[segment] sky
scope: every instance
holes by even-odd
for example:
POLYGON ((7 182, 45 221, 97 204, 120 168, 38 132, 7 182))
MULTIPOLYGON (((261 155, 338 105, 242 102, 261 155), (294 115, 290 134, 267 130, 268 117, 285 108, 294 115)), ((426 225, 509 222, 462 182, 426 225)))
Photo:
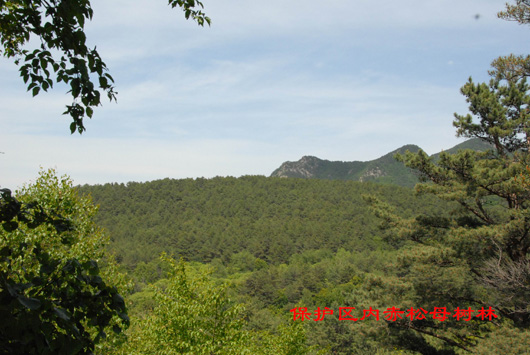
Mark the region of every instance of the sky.
POLYGON ((88 184, 222 176, 269 175, 285 161, 296 161, 306 154, 333 161, 365 161, 375 159, 406 144, 416 144, 431 155, 466 140, 456 137, 452 123, 454 113, 467 114, 467 105, 459 90, 471 76, 475 82, 487 81, 491 62, 500 55, 527 54, 530 28, 498 19, 495 14, 504 8, 504 0, 325 0, 266 0, 204 0, 204 11, 212 20, 211 27, 200 27, 184 18, 182 11, 168 7, 163 0, 92 0, 94 19, 85 25, 89 47, 96 46, 115 80, 117 103, 105 101, 85 123, 86 133, 70 135, 70 118, 61 114, 71 102, 64 86, 56 85, 53 90, 33 98, 26 88, 12 60, 0 57, 0 187, 15 189, 36 179, 40 169, 55 168, 60 175, 67 174, 78 184, 88 184))

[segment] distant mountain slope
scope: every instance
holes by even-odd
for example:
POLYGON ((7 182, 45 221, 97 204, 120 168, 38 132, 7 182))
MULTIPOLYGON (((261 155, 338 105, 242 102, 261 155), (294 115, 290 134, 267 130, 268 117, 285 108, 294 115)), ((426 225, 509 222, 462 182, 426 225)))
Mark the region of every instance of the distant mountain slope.
MULTIPOLYGON (((348 162, 323 160, 313 156, 304 156, 299 161, 293 162, 285 162, 271 174, 271 177, 283 177, 312 179, 310 178, 337 180, 370 181, 387 184, 394 184, 407 187, 412 187, 419 181, 413 171, 394 159, 395 153, 403 153, 408 150, 412 152, 417 152, 421 148, 415 145, 406 145, 377 159, 365 162, 357 161, 348 162)), ((478 139, 471 139, 445 151, 453 154, 459 150, 464 149, 470 149, 483 151, 489 148, 490 146, 478 139)), ((440 153, 432 155, 437 157, 440 153)))
MULTIPOLYGON (((445 151, 447 153, 453 154, 458 152, 459 150, 468 149, 474 150, 477 151, 485 151, 489 149, 492 149, 493 146, 477 138, 475 138, 466 141, 455 146, 445 151)), ((433 154, 432 157, 437 157, 439 156, 441 152, 439 153, 433 154)))

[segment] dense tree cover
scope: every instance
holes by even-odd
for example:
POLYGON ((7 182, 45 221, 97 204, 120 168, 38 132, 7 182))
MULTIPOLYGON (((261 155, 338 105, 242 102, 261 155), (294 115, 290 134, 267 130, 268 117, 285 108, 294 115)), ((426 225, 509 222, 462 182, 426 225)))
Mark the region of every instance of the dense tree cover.
MULTIPOLYGON (((137 283, 134 293, 126 297, 131 316, 131 326, 127 332, 112 338, 95 348, 97 353, 207 353, 212 350, 216 353, 299 354, 312 353, 355 354, 419 353, 428 354, 455 353, 451 347, 398 327, 396 322, 372 319, 359 322, 339 320, 339 307, 355 307, 354 315, 360 318, 364 310, 373 307, 382 311, 393 306, 402 308, 442 306, 435 302, 423 303, 399 266, 411 245, 392 233, 386 234, 372 227, 366 237, 351 244, 346 241, 334 249, 333 239, 341 236, 345 229, 329 230, 326 238, 309 248, 292 251, 287 257, 267 261, 250 249, 236 248, 224 257, 208 258, 213 273, 206 275, 202 264, 158 260, 158 250, 168 249, 163 238, 142 244, 147 256, 138 263, 133 260, 127 266, 137 283), (327 307, 335 311, 319 322, 312 319, 294 321, 290 310, 305 306, 310 312, 327 307)), ((350 230, 353 236, 362 231, 363 219, 352 220, 352 213, 363 213, 367 206, 358 195, 370 191, 392 204, 401 204, 400 216, 408 218, 421 211, 436 216, 450 205, 433 204, 431 199, 413 199, 410 189, 361 183, 253 177, 187 180, 165 180, 127 186, 119 184, 79 188, 84 192, 91 190, 96 197, 95 191, 118 188, 121 193, 111 194, 112 199, 100 199, 102 217, 124 209, 134 211, 139 207, 144 214, 150 211, 143 190, 151 194, 151 203, 165 196, 176 204, 202 192, 206 195, 187 205, 191 210, 178 209, 179 213, 188 216, 202 216, 204 225, 217 222, 219 214, 204 207, 209 200, 224 208, 237 201, 239 189, 253 198, 239 202, 241 210, 252 210, 253 203, 269 201, 262 196, 271 196, 279 201, 275 206, 288 222, 295 215, 301 224, 317 211, 317 206, 322 204, 329 210, 325 217, 337 222, 346 217, 338 213, 351 201, 361 204, 360 210, 347 210, 347 217, 356 228, 350 230), (170 186, 181 186, 177 198, 171 192, 170 186), (159 195, 155 193, 157 183, 164 186, 159 195), (303 197, 294 206, 292 199, 297 195, 303 197), (111 209, 105 203, 116 203, 113 199, 120 201, 111 209), (327 198, 335 202, 325 204, 327 198)), ((497 346, 509 346, 509 337, 515 337, 516 341, 524 344, 528 335, 524 330, 516 330, 504 324, 499 330, 478 342, 477 349, 486 354, 497 346)), ((418 264, 416 274, 438 281, 439 276, 418 264)), ((490 321, 474 320, 474 326, 479 329, 491 327, 490 321)), ((122 226, 119 213, 114 213, 113 223, 122 226)), ((251 212, 241 224, 252 223, 251 212)), ((446 277, 446 289, 454 279, 446 277)), ((263 205, 263 215, 272 212, 263 205)), ((274 222, 283 222, 278 214, 274 222)), ((478 334, 464 330, 471 337, 478 334)), ((456 302, 457 306, 464 307, 464 302, 456 302)), ((465 283, 465 278, 454 289, 465 283)))
MULTIPOLYGON (((523 342, 518 351, 514 346, 509 353, 525 353, 530 346, 530 192, 525 180, 526 168, 530 163, 530 88, 526 80, 528 58, 510 56, 500 58, 494 62, 490 83, 476 83, 471 79, 460 89, 469 104, 469 114, 463 115, 455 114, 454 124, 458 136, 477 138, 490 145, 491 149, 482 152, 464 150, 455 154, 441 153, 438 160, 430 159, 423 151, 397 156, 408 166, 420 172, 425 183, 416 185, 416 192, 421 195, 433 195, 456 204, 449 216, 437 216, 429 218, 422 214, 412 219, 405 219, 395 216, 389 206, 371 199, 376 212, 401 240, 406 240, 410 243, 400 251, 395 265, 400 274, 402 295, 393 299, 395 303, 408 307, 412 299, 425 306, 470 309, 478 310, 484 307, 494 310, 500 317, 487 324, 476 319, 463 323, 451 318, 441 327, 436 323, 417 320, 395 322, 395 331, 413 333, 426 341, 441 340, 438 344, 433 344, 438 351, 455 352, 460 349, 470 351, 475 347, 482 354, 492 347, 506 347, 507 338, 513 335, 523 342)), ((528 1, 519 1, 500 16, 528 24, 528 1)), ((382 284, 382 288, 394 286, 382 284)))
MULTIPOLYGON (((337 320, 339 307, 346 306, 355 307, 362 313, 362 308, 381 307, 384 290, 373 288, 381 277, 396 277, 388 262, 395 258, 394 251, 373 251, 351 252, 341 249, 335 253, 328 250, 313 250, 293 255, 286 264, 261 266, 256 270, 256 258, 249 255, 235 258, 234 264, 209 263, 214 272, 207 278, 204 273, 205 265, 198 263, 176 264, 180 267, 169 272, 169 279, 162 279, 129 297, 132 325, 128 332, 129 341, 116 348, 119 353, 133 353, 145 348, 141 344, 149 343, 152 349, 159 347, 161 353, 172 353, 168 343, 183 344, 179 337, 189 338, 186 332, 211 327, 208 322, 215 323, 216 306, 211 301, 217 295, 231 306, 222 309, 239 309, 238 317, 231 313, 224 315, 227 327, 239 333, 253 344, 251 353, 269 353, 288 354, 311 353, 321 348, 321 353, 345 354, 390 353, 397 349, 394 343, 388 341, 384 321, 367 321, 357 323, 337 320), (328 307, 335 310, 334 314, 319 322, 311 320, 293 322, 291 310, 297 306, 307 307, 311 312, 319 307, 328 307), (177 322, 170 328, 166 327, 172 322, 177 322), (193 290, 191 294, 181 290, 193 290), (233 323, 229 319, 243 321, 233 323), (202 316, 204 311, 211 316, 202 316)), ((240 352, 245 353, 249 348, 249 344, 236 342, 240 352)), ((167 265, 158 261, 162 268, 167 270, 167 265)), ((208 340, 202 339, 200 344, 208 344, 208 340)), ((202 336, 200 331, 194 335, 202 336)), ((231 348, 227 341, 227 349, 231 348)))
POLYGON ((277 314, 291 314, 290 310, 297 307, 306 307, 311 313, 319 307, 323 309, 327 307, 334 310, 334 314, 326 316, 322 321, 307 320, 303 322, 307 329, 308 343, 334 354, 363 354, 392 349, 385 340, 385 334, 380 332, 382 323, 369 321, 365 322, 340 321, 338 317, 339 307, 355 307, 358 311, 379 305, 376 297, 370 293, 372 278, 388 274, 393 274, 392 270, 387 268, 387 263, 393 259, 393 251, 369 250, 354 252, 339 249, 336 253, 326 250, 315 250, 293 255, 287 264, 273 265, 242 276, 237 279, 239 295, 249 303, 251 309, 258 310, 249 314, 250 323, 255 329, 274 328, 277 321, 277 314))
POLYGON ((156 259, 161 252, 194 261, 209 262, 217 258, 226 264, 233 255, 245 250, 265 262, 277 264, 288 261, 291 256, 306 250, 328 249, 334 251, 343 248, 347 250, 364 250, 375 249, 382 246, 375 217, 367 210, 367 204, 361 199, 361 194, 370 192, 399 207, 401 216, 409 216, 422 210, 426 212, 442 211, 443 206, 431 199, 415 199, 409 189, 368 183, 337 181, 270 178, 259 176, 248 176, 239 178, 226 178, 173 180, 167 179, 145 183, 107 184, 100 186, 85 186, 80 188, 81 193, 90 193, 95 202, 101 206, 97 221, 112 234, 112 248, 123 265, 131 266, 156 259))
POLYGON ((154 300, 151 311, 139 315, 133 319, 133 325, 128 332, 128 342, 123 342, 120 346, 109 349, 109 353, 118 354, 229 354, 267 354, 292 355, 316 353, 313 348, 306 345, 306 335, 302 325, 284 320, 277 328, 277 334, 264 330, 257 330, 246 327, 248 321, 245 315, 243 304, 231 300, 228 291, 227 284, 219 285, 204 271, 204 267, 194 268, 182 261, 178 262, 164 257, 164 262, 169 268, 168 278, 160 281, 149 289, 149 299, 154 300))
MULTIPOLYGON (((448 207, 430 198, 415 198, 410 189, 361 182, 270 178, 247 176, 240 178, 162 180, 145 183, 112 184, 79 187, 81 193, 89 193, 100 206, 99 223, 111 231, 113 242, 110 247, 136 281, 136 293, 129 298, 133 320, 152 313, 156 307, 155 294, 146 284, 160 282, 168 267, 157 259, 161 251, 196 262, 210 263, 214 270, 213 279, 232 284, 230 291, 234 300, 247 306, 245 331, 278 333, 293 308, 301 306, 311 309, 330 307, 338 311, 338 307, 388 307, 393 305, 382 301, 385 292, 375 290, 374 286, 395 276, 395 271, 387 264, 396 258, 396 249, 402 246, 402 241, 384 242, 376 220, 361 197, 362 193, 373 193, 389 203, 401 206, 399 214, 406 218, 420 212, 435 215, 443 212, 448 207)), ((392 351, 396 345, 388 341, 383 321, 354 324, 339 320, 337 314, 321 322, 305 321, 303 325, 307 334, 306 346, 312 345, 336 354, 347 354, 392 351)))
POLYGON ((99 267, 103 254, 106 238, 95 225, 93 219, 96 209, 86 197, 80 198, 68 178, 58 178, 53 171, 43 172, 35 183, 24 188, 14 196, 6 189, 1 190, 0 209, 0 311, 0 353, 5 354, 64 354, 90 353, 95 350, 95 344, 110 331, 120 332, 122 327, 128 325, 127 312, 124 301, 115 285, 121 284, 117 273, 101 272, 99 267))
MULTIPOLYGON (((70 126, 71 134, 77 130, 81 134, 85 129, 83 121, 84 117, 92 117, 93 109, 101 104, 101 90, 111 100, 115 100, 114 81, 101 57, 95 47, 92 49, 87 46, 84 28, 85 22, 92 19, 93 11, 89 0, 0 0, 0 39, 5 57, 14 58, 17 65, 22 61, 22 65, 19 73, 35 97, 42 90, 46 91, 56 83, 64 82, 68 87, 73 100, 72 105, 67 105, 64 114, 70 115, 73 120, 70 126), (31 36, 39 39, 37 48, 32 48, 31 36)), ((197 0, 170 0, 169 5, 174 8, 179 6, 184 12, 186 19, 193 18, 199 25, 210 24, 210 19, 202 12, 203 4, 197 0)))

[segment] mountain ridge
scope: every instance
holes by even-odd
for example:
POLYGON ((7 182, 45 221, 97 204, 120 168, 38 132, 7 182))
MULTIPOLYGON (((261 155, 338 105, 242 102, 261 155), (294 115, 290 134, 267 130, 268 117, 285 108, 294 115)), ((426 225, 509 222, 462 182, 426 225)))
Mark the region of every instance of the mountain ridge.
MULTIPOLYGON (((394 154, 399 153, 404 154, 406 151, 417 152, 421 149, 418 145, 407 144, 376 159, 368 161, 331 161, 312 156, 304 156, 299 160, 294 162, 290 161, 282 163, 280 167, 274 170, 270 176, 272 177, 291 178, 345 180, 362 181, 360 182, 370 181, 387 184, 395 184, 407 187, 412 187, 419 181, 417 176, 414 171, 408 168, 402 163, 394 159, 394 154)), ((449 153, 455 153, 459 150, 463 149, 484 150, 489 149, 491 146, 477 138, 473 138, 461 143, 445 151, 449 153)), ((430 155, 436 159, 441 152, 430 155)))

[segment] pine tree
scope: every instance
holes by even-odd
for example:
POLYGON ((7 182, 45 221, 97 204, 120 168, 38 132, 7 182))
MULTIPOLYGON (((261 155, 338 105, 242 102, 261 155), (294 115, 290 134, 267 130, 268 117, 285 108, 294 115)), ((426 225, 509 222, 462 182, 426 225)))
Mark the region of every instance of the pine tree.
MULTIPOLYGON (((459 137, 478 138, 492 146, 488 151, 462 150, 455 154, 441 153, 439 158, 431 158, 423 151, 395 156, 406 165, 418 171, 423 181, 414 188, 418 194, 431 194, 450 202, 454 208, 443 215, 421 215, 408 220, 397 217, 390 207, 370 197, 368 199, 377 215, 382 218, 394 239, 399 239, 402 247, 396 266, 407 298, 394 291, 396 304, 405 307, 415 306, 431 310, 435 307, 444 307, 452 313, 446 321, 409 319, 389 324, 389 330, 403 334, 412 332, 425 339, 439 351, 472 350, 475 345, 486 349, 487 340, 478 340, 487 334, 498 334, 497 338, 503 339, 501 329, 516 327, 527 333, 530 326, 530 192, 527 168, 530 164, 530 88, 526 80, 530 73, 530 56, 511 56, 497 58, 492 64, 490 83, 476 83, 471 79, 460 89, 469 104, 469 113, 465 115, 455 114, 453 123, 459 137), (460 321, 454 317, 454 309, 475 309, 470 321, 460 321), (492 309, 498 317, 486 322, 476 315, 479 309, 492 309)), ((530 24, 530 1, 524 0, 508 6, 506 11, 499 14, 501 18, 517 21, 522 24, 530 24)), ((402 344, 403 348, 414 349, 413 344, 402 344)), ((391 287, 383 283, 381 287, 391 287)))

